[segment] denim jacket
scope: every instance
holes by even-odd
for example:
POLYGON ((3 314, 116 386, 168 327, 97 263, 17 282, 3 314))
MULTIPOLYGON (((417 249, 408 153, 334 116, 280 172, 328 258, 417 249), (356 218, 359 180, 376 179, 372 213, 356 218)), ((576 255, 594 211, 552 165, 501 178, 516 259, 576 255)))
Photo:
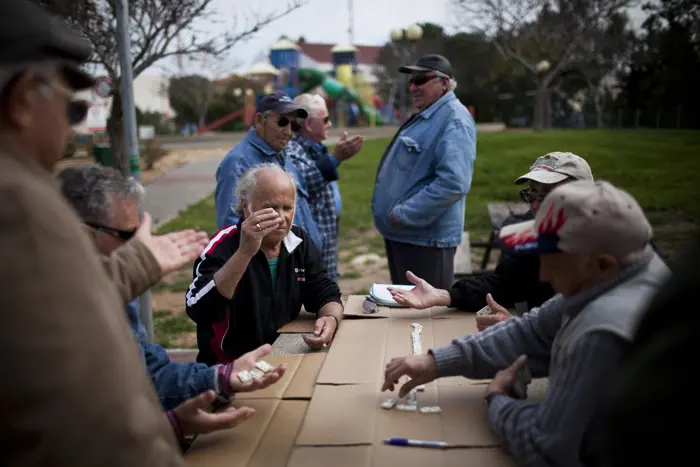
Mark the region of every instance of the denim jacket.
POLYGON ((386 150, 379 166, 372 201, 373 216, 377 229, 386 239, 420 246, 444 248, 454 247, 460 244, 464 223, 466 196, 470 188, 476 154, 476 133, 474 121, 465 106, 458 100, 453 92, 449 92, 412 118, 408 124, 401 128, 386 150), (392 225, 389 217, 392 213, 398 225, 392 225))
POLYGON ((214 389, 218 394, 217 366, 210 367, 201 363, 177 363, 171 362, 165 349, 159 344, 149 343, 146 330, 139 318, 139 301, 135 299, 127 305, 126 312, 134 337, 139 343, 142 356, 154 385, 160 402, 164 410, 171 410, 187 399, 191 398, 207 390, 214 389))
POLYGON ((294 223, 304 228, 318 248, 322 248, 323 236, 315 222, 309 202, 308 192, 297 167, 284 153, 278 153, 267 144, 251 127, 243 140, 229 151, 220 164, 216 172, 215 204, 217 225, 219 229, 238 223, 239 218, 234 211, 235 199, 235 186, 242 175, 250 168, 255 165, 267 162, 276 162, 294 174, 297 181, 297 197, 294 223))

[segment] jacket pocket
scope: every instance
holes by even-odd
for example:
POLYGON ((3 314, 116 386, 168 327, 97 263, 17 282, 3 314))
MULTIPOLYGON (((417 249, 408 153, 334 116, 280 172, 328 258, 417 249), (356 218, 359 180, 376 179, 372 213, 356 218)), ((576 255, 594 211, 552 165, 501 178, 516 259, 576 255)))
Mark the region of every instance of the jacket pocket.
POLYGON ((423 148, 419 142, 409 136, 400 136, 398 139, 399 141, 395 158, 396 165, 400 170, 405 171, 409 170, 417 161, 423 148))

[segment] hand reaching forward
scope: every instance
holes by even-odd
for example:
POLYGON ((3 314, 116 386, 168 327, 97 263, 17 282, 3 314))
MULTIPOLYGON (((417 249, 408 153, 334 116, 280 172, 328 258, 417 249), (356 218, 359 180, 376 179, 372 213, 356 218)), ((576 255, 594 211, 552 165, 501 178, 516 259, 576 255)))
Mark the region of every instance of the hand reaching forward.
POLYGON ((490 293, 486 297, 487 304, 492 311, 491 314, 487 315, 476 316, 477 329, 481 331, 502 321, 504 321, 512 317, 512 316, 507 309, 495 302, 490 293))
POLYGON ((246 420, 255 413, 254 409, 247 407, 236 408, 232 407, 220 412, 210 413, 205 410, 212 404, 215 399, 215 392, 210 390, 183 402, 174 409, 184 435, 188 436, 209 433, 211 432, 234 427, 246 420))
POLYGON ((525 355, 521 355, 507 368, 496 373, 496 375, 487 387, 486 392, 487 396, 492 393, 504 394, 513 397, 514 388, 518 378, 518 373, 526 366, 527 358, 525 355))
POLYGON ((416 309, 423 309, 435 306, 450 306, 450 300, 449 293, 444 290, 437 289, 431 285, 426 281, 415 275, 411 271, 407 271, 406 276, 409 282, 417 286, 409 291, 402 290, 388 287, 388 290, 391 294, 393 299, 400 305, 416 309))
POLYGON ((136 233, 135 237, 143 243, 150 251, 156 260, 161 270, 162 276, 177 270, 183 266, 194 261, 195 259, 206 246, 209 240, 208 235, 204 232, 197 232, 191 229, 155 236, 151 233, 152 225, 152 221, 151 217, 148 213, 144 213, 143 217, 143 221, 136 233))
POLYGON ((277 382, 284 374, 287 368, 283 365, 277 366, 274 370, 266 374, 259 380, 254 379, 248 383, 242 383, 237 374, 240 372, 252 370, 256 365, 256 363, 262 359, 272 351, 271 345, 267 344, 243 355, 234 361, 231 375, 229 381, 231 387, 234 392, 250 392, 266 388, 277 382))
POLYGON ((241 225, 241 238, 239 250, 247 254, 252 257, 257 253, 260 248, 263 238, 278 227, 284 222, 278 212, 271 208, 266 208, 255 212, 245 219, 241 225))
POLYGON ((411 379, 402 385, 399 392, 399 397, 404 397, 414 388, 420 385, 428 383, 434 380, 437 376, 437 371, 436 362, 432 354, 394 358, 386 365, 385 374, 385 379, 381 389, 383 391, 389 390, 393 391, 402 376, 409 376, 411 379))

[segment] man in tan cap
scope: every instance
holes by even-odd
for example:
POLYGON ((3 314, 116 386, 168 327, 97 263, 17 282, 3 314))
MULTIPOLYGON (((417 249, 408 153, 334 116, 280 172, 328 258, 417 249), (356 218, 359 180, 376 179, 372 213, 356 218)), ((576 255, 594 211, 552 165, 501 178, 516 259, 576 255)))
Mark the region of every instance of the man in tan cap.
POLYGON ((558 187, 545 198, 534 220, 505 227, 500 234, 506 247, 520 252, 539 253, 541 261, 540 279, 551 284, 557 294, 541 306, 520 317, 509 319, 440 348, 431 349, 427 355, 396 358, 387 363, 383 390, 393 390, 401 376, 411 377, 399 390, 400 397, 417 386, 439 378, 459 375, 474 379, 492 379, 486 390, 489 424, 504 446, 522 465, 575 467, 601 464, 601 416, 608 389, 619 368, 619 362, 633 335, 636 322, 649 300, 668 279, 669 269, 649 245, 652 230, 641 208, 632 196, 606 182, 577 181, 558 187), (527 363, 534 376, 550 377, 549 391, 541 403, 519 400, 512 397, 517 374, 527 363))
MULTIPOLYGON (((492 310, 492 315, 477 316, 477 324, 480 330, 510 317, 507 308, 514 308, 516 304, 523 303, 526 309, 538 306, 553 296, 554 292, 549 284, 539 281, 539 258, 535 255, 527 255, 503 253, 495 271, 481 276, 462 279, 456 282, 450 290, 442 290, 432 287, 429 283, 409 272, 406 277, 416 286, 412 291, 393 290, 392 295, 399 304, 418 309, 428 308, 434 306, 448 306, 471 312, 476 312, 488 304, 492 310)), ((515 180, 516 185, 529 182, 529 187, 520 192, 521 199, 530 205, 531 210, 517 221, 531 219, 536 215, 543 200, 547 194, 561 184, 577 180, 593 181, 590 165, 582 158, 569 152, 552 152, 538 158, 530 167, 530 171, 515 180)))

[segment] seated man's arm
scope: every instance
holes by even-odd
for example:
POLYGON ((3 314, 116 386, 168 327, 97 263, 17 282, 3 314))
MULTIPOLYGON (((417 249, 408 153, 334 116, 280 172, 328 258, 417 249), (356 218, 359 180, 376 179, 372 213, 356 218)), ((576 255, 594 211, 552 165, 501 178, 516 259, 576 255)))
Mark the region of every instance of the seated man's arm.
POLYGON ((539 404, 514 399, 498 393, 490 399, 488 413, 490 425, 505 447, 524 466, 581 466, 581 448, 585 434, 591 429, 596 416, 604 406, 610 383, 616 376, 622 354, 623 343, 619 337, 605 332, 597 332, 579 340, 557 366, 561 370, 550 376, 548 392, 545 400, 539 404))
POLYGON ((214 236, 195 262, 194 267, 194 278, 186 294, 186 313, 197 324, 219 322, 224 318, 226 311, 237 285, 244 273, 250 260, 249 258, 243 258, 242 253, 234 250, 229 240, 237 232, 238 226, 231 226, 222 230, 214 236))
POLYGON ((451 306, 464 311, 475 312, 486 306, 486 294, 491 293, 495 301, 506 308, 512 308, 518 301, 523 301, 525 296, 524 289, 530 288, 534 282, 539 281, 539 271, 526 268, 528 259, 519 258, 515 255, 506 255, 493 272, 482 276, 461 279, 455 283, 449 291, 451 302, 451 306))
POLYGON ((303 295, 304 306, 306 310, 312 313, 316 313, 319 318, 326 316, 333 316, 336 320, 338 325, 342 317, 343 311, 340 291, 336 282, 329 277, 321 260, 319 251, 307 235, 305 235, 306 250, 305 255, 305 287, 303 295))
POLYGON ((461 339, 455 339, 450 345, 429 350, 436 360, 437 377, 455 376, 460 375, 475 379, 491 379, 497 372, 510 366, 522 353, 528 356, 528 366, 534 377, 547 375, 549 367, 551 345, 561 324, 562 314, 555 302, 558 298, 553 298, 538 309, 534 309, 522 317, 515 317, 501 322, 475 334, 468 335, 461 339))
MULTIPOLYGON (((218 394, 223 393, 219 383, 219 365, 211 366, 196 362, 178 363, 171 362, 165 349, 160 344, 142 344, 145 360, 161 404, 165 410, 173 409, 186 400, 196 396, 207 390, 213 390, 218 394)), ((228 384, 223 386, 228 388, 228 384)))
POLYGON ((115 285, 124 304, 126 304, 146 291, 150 287, 161 280, 161 270, 156 260, 146 246, 136 238, 114 251, 110 256, 101 256, 100 260, 108 275, 115 285))

